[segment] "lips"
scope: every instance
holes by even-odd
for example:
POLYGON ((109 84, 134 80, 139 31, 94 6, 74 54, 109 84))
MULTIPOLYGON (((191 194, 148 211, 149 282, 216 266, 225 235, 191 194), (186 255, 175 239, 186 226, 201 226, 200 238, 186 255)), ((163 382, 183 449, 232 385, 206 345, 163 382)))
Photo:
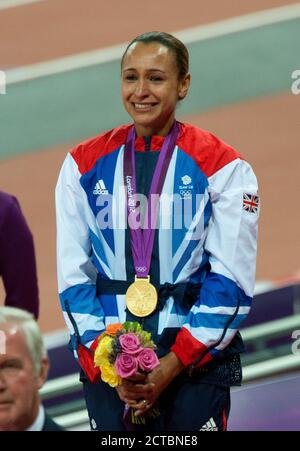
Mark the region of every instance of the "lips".
POLYGON ((2 411, 6 412, 9 408, 10 409, 13 404, 14 403, 8 402, 10 403, 0 403, 0 413, 1 411, 4 412, 2 411))
POLYGON ((0 409, 1 407, 2 406, 6 406, 14 403, 12 402, 14 401, 10 401, 6 400, 8 401, 0 401, 0 409))
POLYGON ((136 111, 141 112, 147 112, 151 110, 151 109, 157 105, 157 103, 132 103, 136 111))

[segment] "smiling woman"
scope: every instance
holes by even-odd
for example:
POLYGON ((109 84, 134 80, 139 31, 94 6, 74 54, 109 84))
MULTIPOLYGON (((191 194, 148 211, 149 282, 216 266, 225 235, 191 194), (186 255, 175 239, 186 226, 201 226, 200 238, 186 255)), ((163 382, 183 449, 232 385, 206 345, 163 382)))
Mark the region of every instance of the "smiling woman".
MULTIPOLYGON (((254 288, 257 228, 259 208, 256 178, 249 164, 231 147, 209 132, 191 125, 178 122, 175 118, 177 102, 186 97, 190 84, 188 51, 182 42, 165 32, 149 32, 135 38, 128 46, 121 61, 122 97, 125 108, 134 124, 120 126, 76 146, 67 156, 60 173, 56 189, 58 282, 62 309, 70 331, 72 348, 82 368, 81 376, 92 429, 107 430, 126 430, 123 414, 127 403, 146 423, 135 427, 148 431, 199 430, 226 430, 230 404, 230 386, 241 384, 240 352, 244 349, 238 328, 249 312, 254 288), (103 382, 93 357, 99 338, 107 326, 126 322, 139 323, 155 342, 159 365, 146 374, 138 374, 122 380, 122 384, 113 389, 103 382), (151 416, 154 404, 161 415, 151 416), (113 218, 109 225, 104 220, 106 213, 113 218), (140 201, 141 197, 148 199, 146 204, 140 201)), ((109 353, 119 349, 105 349, 109 353)))
POLYGON ((138 136, 166 135, 174 122, 176 105, 178 101, 184 99, 187 94, 190 83, 190 75, 188 71, 188 54, 185 46, 178 40, 163 33, 145 33, 131 42, 124 53, 121 64, 122 72, 122 93, 124 106, 128 113, 133 119, 135 123, 135 128, 138 136))

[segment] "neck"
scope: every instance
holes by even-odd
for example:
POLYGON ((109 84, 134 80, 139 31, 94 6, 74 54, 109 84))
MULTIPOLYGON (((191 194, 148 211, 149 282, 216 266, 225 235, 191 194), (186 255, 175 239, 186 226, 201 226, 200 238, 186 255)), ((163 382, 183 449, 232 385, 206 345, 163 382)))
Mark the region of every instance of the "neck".
POLYGON ((33 401, 30 411, 29 413, 28 411, 28 415, 25 419, 24 417, 24 421, 22 425, 20 425, 20 430, 25 430, 32 426, 33 424, 36 420, 38 416, 39 412, 41 399, 40 398, 38 394, 33 401))
POLYGON ((169 132, 173 124, 175 119, 174 114, 164 123, 163 127, 162 125, 155 126, 157 125, 153 124, 147 126, 135 123, 135 127, 136 133, 138 137, 143 136, 166 136, 169 132))

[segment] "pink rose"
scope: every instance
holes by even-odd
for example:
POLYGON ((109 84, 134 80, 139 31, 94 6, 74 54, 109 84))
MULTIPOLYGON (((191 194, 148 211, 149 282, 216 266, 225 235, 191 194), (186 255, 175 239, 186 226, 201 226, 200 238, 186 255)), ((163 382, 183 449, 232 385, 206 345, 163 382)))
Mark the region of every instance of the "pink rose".
POLYGON ((115 363, 115 368, 118 375, 122 378, 127 378, 131 376, 135 375, 138 369, 138 362, 136 358, 132 355, 124 353, 122 353, 117 356, 115 363))
POLYGON ((128 333, 126 334, 120 335, 119 340, 123 352, 134 355, 138 354, 142 349, 139 339, 134 333, 128 333))
POLYGON ((159 365, 159 360, 156 354, 153 349, 149 348, 146 348, 141 351, 137 357, 139 368, 143 371, 148 372, 152 371, 155 367, 159 365))

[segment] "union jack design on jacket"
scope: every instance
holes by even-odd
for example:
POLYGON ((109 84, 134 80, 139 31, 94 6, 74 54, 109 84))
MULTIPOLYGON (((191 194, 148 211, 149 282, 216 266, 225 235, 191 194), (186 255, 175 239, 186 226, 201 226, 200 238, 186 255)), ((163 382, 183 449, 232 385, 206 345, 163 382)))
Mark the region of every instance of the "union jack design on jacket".
MULTIPOLYGON (((240 325, 249 312, 254 291, 258 211, 254 215, 243 208, 244 192, 249 196, 257 196, 257 180, 249 164, 232 148, 210 133, 191 125, 179 123, 180 131, 164 183, 162 194, 177 194, 182 197, 192 197, 193 211, 188 224, 183 227, 176 227, 172 209, 170 226, 166 228, 159 226, 158 233, 159 284, 167 282, 172 284, 189 281, 202 284, 199 296, 191 309, 186 309, 169 297, 162 310, 155 313, 157 341, 163 336, 173 333, 174 339, 170 348, 179 358, 185 366, 193 365, 202 366, 227 347, 234 337, 240 325), (202 233, 195 239, 189 239, 196 224, 203 222, 202 233), (201 194, 201 203, 193 202, 201 194)), ((62 167, 56 188, 58 284, 62 308, 76 356, 80 344, 79 361, 91 380, 98 380, 88 351, 96 344, 96 339, 108 324, 126 321, 125 295, 96 294, 97 275, 107 279, 127 280, 125 242, 125 227, 119 226, 126 223, 125 194, 123 188, 123 166, 124 146, 130 125, 125 125, 114 129, 78 145, 66 158, 62 167), (113 227, 99 228, 99 217, 103 212, 102 196, 113 193, 112 222, 119 220, 113 227)), ((152 150, 160 150, 164 137, 153 137, 152 150)), ((164 209, 161 202, 159 214, 160 225, 162 225, 164 209)), ((136 149, 140 146, 142 138, 137 138, 136 149)))

